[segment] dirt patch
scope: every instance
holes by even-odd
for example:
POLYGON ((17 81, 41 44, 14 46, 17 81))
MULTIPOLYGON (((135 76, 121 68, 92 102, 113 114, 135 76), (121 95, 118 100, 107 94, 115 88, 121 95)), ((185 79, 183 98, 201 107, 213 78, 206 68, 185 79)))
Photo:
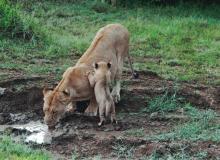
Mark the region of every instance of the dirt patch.
MULTIPOLYGON (((167 91, 171 94, 175 92, 180 96, 185 98, 185 100, 191 103, 201 107, 204 108, 211 108, 216 110, 220 110, 220 98, 219 100, 220 92, 220 86, 209 86, 198 84, 191 84, 183 82, 182 83, 178 83, 168 80, 163 79, 153 72, 146 71, 142 71, 138 74, 140 74, 140 78, 136 80, 130 80, 126 75, 124 78, 127 87, 125 88, 124 89, 139 95, 147 97, 153 97, 157 95, 161 95, 167 91)), ((129 73, 125 74, 128 75, 129 73)))
MULTIPOLYGON (((219 100, 220 92, 220 86, 208 86, 197 84, 180 83, 178 84, 168 80, 163 79, 153 72, 147 71, 140 71, 139 74, 140 75, 139 79, 131 80, 129 72, 124 72, 123 78, 123 82, 121 94, 122 99, 119 105, 119 110, 129 110, 133 111, 137 109, 136 107, 140 107, 147 106, 147 103, 150 98, 163 94, 167 91, 171 94, 175 92, 180 96, 184 97, 186 101, 188 101, 193 104, 197 106, 211 108, 216 110, 220 110, 220 98, 219 100), (137 106, 137 100, 139 103, 137 106)), ((54 86, 55 78, 52 77, 48 78, 37 76, 31 77, 17 77, 13 79, 8 80, 0 81, 0 87, 6 89, 5 92, 0 98, 1 105, 0 112, 14 112, 16 111, 20 112, 25 109, 26 111, 34 108, 41 109, 42 99, 42 90, 43 86, 54 86), (48 79, 52 79, 49 82, 48 79)))
MULTIPOLYGON (((167 90, 171 94, 175 92, 180 96, 184 96, 184 101, 188 101, 202 108, 211 108, 219 111, 220 103, 218 98, 220 93, 220 88, 216 87, 185 83, 175 84, 174 82, 163 79, 153 72, 139 72, 140 78, 136 80, 130 80, 130 72, 125 72, 123 76, 123 88, 121 92, 121 99, 120 103, 116 105, 116 109, 118 124, 114 125, 108 124, 102 127, 97 127, 98 117, 89 117, 79 113, 69 114, 63 119, 52 133, 44 129, 40 137, 44 137, 44 133, 48 133, 51 140, 49 143, 38 144, 29 142, 33 147, 37 147, 42 146, 54 154, 67 159, 71 157, 73 153, 80 157, 91 157, 101 155, 103 159, 116 158, 124 159, 129 158, 131 153, 134 159, 138 159, 144 156, 148 156, 155 152, 161 155, 174 154, 184 148, 190 155, 200 151, 206 151, 210 158, 220 157, 220 144, 212 142, 191 142, 179 141, 174 143, 169 141, 161 142, 157 142, 146 140, 148 136, 158 134, 162 132, 167 132, 172 129, 174 125, 184 122, 185 118, 164 118, 150 118, 150 114, 142 114, 141 110, 147 106, 150 99, 156 96, 164 94, 167 90)), ((23 141, 27 137, 33 134, 29 131, 25 131, 25 129, 21 132, 13 125, 19 125, 24 126, 31 122, 29 121, 37 122, 38 127, 43 126, 42 97, 43 99, 42 90, 43 86, 48 85, 53 85, 55 81, 49 81, 43 77, 34 76, 29 78, 17 77, 8 81, 0 81, 0 87, 4 89, 0 96, 0 128, 0 132, 4 133, 6 128, 15 128, 11 130, 7 130, 8 133, 15 136, 21 136, 23 141)), ((78 108, 84 108, 88 102, 83 103, 78 103, 78 108)), ((37 130, 35 133, 39 133, 37 130)))

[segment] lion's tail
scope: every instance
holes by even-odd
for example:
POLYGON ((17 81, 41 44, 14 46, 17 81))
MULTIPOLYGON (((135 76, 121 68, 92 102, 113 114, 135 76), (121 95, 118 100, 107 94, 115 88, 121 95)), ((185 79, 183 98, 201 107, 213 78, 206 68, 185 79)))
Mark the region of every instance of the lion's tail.
POLYGON ((128 56, 128 59, 131 71, 132 75, 133 78, 137 79, 139 77, 138 73, 134 71, 132 63, 131 58, 129 54, 129 52, 127 56, 128 56))

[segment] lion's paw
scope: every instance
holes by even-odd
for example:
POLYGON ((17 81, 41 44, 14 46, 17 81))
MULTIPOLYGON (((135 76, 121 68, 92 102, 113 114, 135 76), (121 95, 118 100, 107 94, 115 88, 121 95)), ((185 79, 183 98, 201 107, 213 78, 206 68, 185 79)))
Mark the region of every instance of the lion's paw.
POLYGON ((105 120, 101 120, 98 124, 98 125, 100 128, 103 124, 104 126, 105 120))
POLYGON ((111 122, 113 124, 118 124, 118 123, 116 119, 112 119, 111 122))

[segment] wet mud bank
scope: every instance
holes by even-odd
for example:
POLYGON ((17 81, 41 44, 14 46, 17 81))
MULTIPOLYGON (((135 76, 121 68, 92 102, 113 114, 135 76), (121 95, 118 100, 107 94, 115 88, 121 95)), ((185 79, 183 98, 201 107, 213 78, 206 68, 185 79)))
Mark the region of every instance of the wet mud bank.
MULTIPOLYGON (((138 79, 130 79, 130 73, 124 73, 123 78, 121 94, 121 100, 119 106, 127 107, 128 109, 132 109, 132 105, 137 106, 137 102, 146 106, 149 99, 156 96, 164 94, 165 92, 169 92, 171 95, 175 92, 180 96, 181 96, 187 101, 198 106, 203 107, 208 107, 216 110, 220 109, 220 86, 207 86, 199 84, 180 83, 176 83, 172 81, 166 80, 163 79, 154 73, 141 71, 140 70, 138 79)), ((52 78, 49 82, 48 77, 37 77, 25 78, 18 78, 7 81, 0 82, 0 113, 7 113, 9 112, 14 113, 18 113, 28 111, 35 111, 40 113, 42 109, 43 100, 43 96, 42 91, 44 86, 48 86, 53 87, 57 82, 52 78)))
MULTIPOLYGON (((139 72, 140 78, 134 80, 130 79, 130 73, 125 72, 123 76, 123 80, 120 103, 116 105, 116 109, 118 124, 114 125, 108 124, 98 128, 98 117, 91 117, 78 113, 71 113, 66 115, 56 127, 55 131, 49 131, 43 122, 43 114, 42 110, 43 102, 43 96, 42 92, 43 86, 52 86, 56 83, 54 79, 49 81, 44 77, 33 77, 29 78, 19 77, 8 81, 0 82, 0 134, 6 134, 11 135, 24 142, 29 144, 33 147, 43 147, 55 155, 60 155, 61 159, 69 159, 74 154, 80 157, 91 157, 99 155, 107 159, 120 157, 126 159, 125 154, 118 152, 121 147, 124 151, 128 151, 138 159, 141 157, 150 155, 155 151, 161 154, 174 153, 180 150, 184 147, 190 151, 189 153, 193 154, 203 149, 215 157, 220 156, 220 144, 215 144, 212 142, 184 142, 186 141, 172 142, 168 141, 162 142, 156 142, 145 139, 148 136, 168 131, 179 122, 184 122, 186 117, 182 117, 178 116, 174 118, 160 119, 151 119, 150 115, 140 114, 142 108, 147 107, 151 98, 162 95, 166 92, 170 94, 176 93, 179 96, 184 97, 183 101, 189 102, 201 108, 210 108, 220 112, 220 87, 207 86, 197 84, 181 83, 177 84, 172 81, 165 80, 154 73, 148 72, 139 72), (134 130, 140 136, 127 136, 127 131, 134 130), (199 145, 201 147, 194 147, 199 145)), ((85 108, 85 103, 81 103, 78 107, 85 108)))

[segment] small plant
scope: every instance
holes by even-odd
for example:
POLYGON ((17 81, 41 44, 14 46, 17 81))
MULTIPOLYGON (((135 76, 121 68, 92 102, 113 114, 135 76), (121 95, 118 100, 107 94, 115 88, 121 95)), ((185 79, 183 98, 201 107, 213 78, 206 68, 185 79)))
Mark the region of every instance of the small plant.
POLYGON ((74 160, 78 160, 80 157, 80 155, 75 151, 73 151, 72 156, 72 158, 70 159, 74 160))
POLYGON ((143 137, 145 135, 144 130, 145 129, 142 128, 138 129, 134 129, 126 131, 125 134, 127 136, 141 137, 143 137))
POLYGON ((108 12, 108 11, 111 6, 106 3, 98 1, 95 1, 92 6, 92 9, 99 13, 103 13, 108 12))
POLYGON ((124 144, 123 142, 120 142, 116 143, 113 147, 113 156, 118 156, 116 157, 120 159, 123 158, 128 159, 132 159, 134 151, 134 148, 131 146, 127 144, 124 144))
POLYGON ((148 159, 153 160, 157 160, 161 157, 160 156, 157 152, 158 151, 153 151, 153 152, 148 159))

